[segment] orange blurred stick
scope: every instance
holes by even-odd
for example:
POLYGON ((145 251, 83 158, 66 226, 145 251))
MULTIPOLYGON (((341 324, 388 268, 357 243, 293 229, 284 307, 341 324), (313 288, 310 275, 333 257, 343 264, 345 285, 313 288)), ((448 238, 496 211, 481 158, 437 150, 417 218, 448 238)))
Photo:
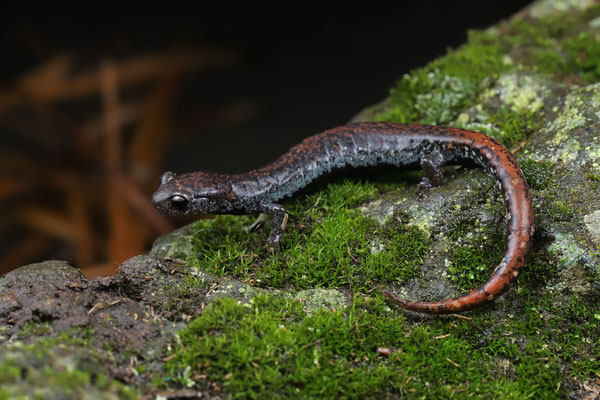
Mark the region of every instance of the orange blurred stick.
POLYGON ((175 99, 179 82, 178 76, 168 75, 161 78, 151 94, 145 102, 141 112, 139 121, 134 132, 128 154, 130 169, 130 174, 137 184, 149 192, 157 186, 158 168, 162 163, 167 146, 168 140, 173 131, 173 122, 175 99))
POLYGON ((89 204, 86 198, 86 193, 80 190, 76 181, 69 179, 66 184, 65 191, 68 197, 69 215, 73 228, 76 233, 75 240, 75 257, 78 268, 80 267, 91 264, 94 258, 94 230, 89 218, 89 204))
MULTIPOLYGON (((115 63, 108 61, 102 64, 100 71, 101 90, 104 108, 105 136, 105 163, 109 170, 120 170, 121 152, 118 101, 118 72, 115 63)), ((131 216, 126 203, 122 201, 118 188, 114 180, 109 179, 107 183, 107 206, 109 230, 108 243, 108 257, 110 261, 120 262, 137 253, 137 246, 131 244, 133 239, 130 234, 131 216)))
POLYGON ((129 178, 120 173, 112 173, 111 179, 118 188, 122 196, 127 202, 153 229, 157 234, 164 234, 172 231, 174 228, 170 221, 156 210, 151 203, 149 196, 140 190, 138 186, 129 178))
POLYGON ((0 200, 8 198, 13 197, 23 192, 25 188, 25 184, 21 179, 14 177, 0 177, 0 200))
MULTIPOLYGON (((102 84, 97 71, 87 73, 72 77, 66 76, 73 60, 69 56, 61 55, 47 63, 39 69, 21 78, 14 89, 0 93, 0 115, 28 99, 43 102, 77 98, 102 91, 102 84)), ((238 58, 236 52, 219 50, 208 48, 197 48, 193 49, 175 51, 168 53, 147 55, 132 59, 122 64, 119 68, 120 81, 122 85, 130 85, 142 83, 157 76, 204 68, 211 66, 231 66, 237 62, 238 58)))
POLYGON ((70 220, 60 213, 42 208, 30 205, 16 210, 13 215, 16 219, 32 228, 34 231, 43 232, 57 238, 69 241, 74 241, 76 238, 76 232, 70 220))

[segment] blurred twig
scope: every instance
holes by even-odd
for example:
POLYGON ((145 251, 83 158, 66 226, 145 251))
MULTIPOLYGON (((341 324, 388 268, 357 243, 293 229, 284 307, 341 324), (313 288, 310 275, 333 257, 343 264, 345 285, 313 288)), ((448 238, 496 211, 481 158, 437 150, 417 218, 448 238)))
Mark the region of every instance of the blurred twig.
MULTIPOLYGON (((56 57, 44 65, 19 79, 13 89, 5 92, 0 92, 0 116, 25 101, 51 102, 61 100, 70 100, 98 93, 101 89, 101 83, 97 72, 84 73, 74 76, 69 76, 68 72, 72 69, 74 62, 74 57, 63 54, 56 57)), ((179 51, 163 54, 153 54, 134 58, 120 65, 119 70, 120 84, 124 86, 136 85, 160 76, 178 74, 187 71, 201 69, 212 66, 229 66, 237 62, 237 56, 234 52, 204 48, 179 51)))

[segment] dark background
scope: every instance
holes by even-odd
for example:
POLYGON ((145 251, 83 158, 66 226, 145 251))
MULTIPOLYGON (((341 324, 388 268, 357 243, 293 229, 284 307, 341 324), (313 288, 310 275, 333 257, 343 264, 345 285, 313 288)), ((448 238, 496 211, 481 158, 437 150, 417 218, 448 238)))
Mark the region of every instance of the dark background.
POLYGON ((516 12, 530 2, 523 0, 483 1, 439 1, 424 0, 366 3, 356 6, 338 4, 312 5, 302 2, 265 6, 228 4, 160 6, 156 5, 114 6, 99 5, 95 8, 45 7, 4 15, 2 42, 5 56, 0 67, 3 84, 59 51, 71 50, 81 57, 83 65, 92 63, 104 56, 125 57, 130 54, 190 44, 206 44, 238 51, 241 57, 241 63, 234 68, 209 71, 195 79, 180 99, 179 112, 205 107, 207 114, 239 98, 249 109, 250 116, 242 123, 234 126, 207 126, 184 143, 173 143, 164 167, 181 171, 204 169, 231 172, 261 166, 306 136, 344 123, 363 108, 384 99, 398 77, 465 42, 467 29, 484 28, 516 12))
MULTIPOLYGON (((530 1, 423 1, 370 2, 355 6, 338 4, 312 5, 302 2, 265 6, 229 3, 219 5, 107 5, 100 2, 93 7, 53 6, 7 11, 0 18, 0 44, 3 54, 0 70, 0 87, 6 95, 24 75, 58 54, 67 53, 76 59, 69 73, 94 71, 106 58, 118 63, 136 55, 197 46, 208 46, 235 54, 237 60, 233 65, 209 68, 187 76, 178 87, 173 106, 174 122, 167 141, 158 143, 165 151, 152 170, 153 184, 140 185, 140 191, 148 198, 161 171, 211 170, 221 172, 239 172, 262 166, 305 137, 345 123, 363 108, 382 100, 401 76, 465 42, 467 29, 485 28, 523 8, 530 1)), ((85 163, 86 155, 73 156, 78 151, 69 144, 62 145, 66 134, 49 126, 46 140, 24 138, 17 129, 3 127, 0 120, 0 149, 27 153, 34 162, 47 168, 95 170, 85 163)), ((16 266, 49 258, 64 258, 83 268, 73 257, 77 244, 54 236, 49 245, 20 259, 1 257, 31 235, 36 228, 29 215, 25 229, 17 220, 0 225, 0 273, 16 266)), ((46 203, 51 197, 58 216, 66 210, 60 206, 63 194, 48 193, 48 188, 32 190, 4 196, 0 179, 0 217, 9 215, 12 208, 46 203)), ((59 114, 68 127, 81 122, 103 107, 100 96, 95 95, 80 100, 58 101, 42 108, 59 114)), ((86 208, 98 242, 112 233, 103 221, 102 212, 97 205, 86 208)), ((111 265, 106 269, 89 275, 112 273, 123 257, 112 257, 99 247, 92 256, 94 265, 111 265)), ((31 113, 31 120, 39 120, 39 107, 25 104, 13 113, 31 113)), ((144 87, 124 92, 123 97, 144 97, 144 87)), ((124 145, 130 140, 131 133, 124 128, 122 135, 124 145)), ((98 188, 89 197, 101 197, 104 189, 98 188)), ((99 185, 110 178, 97 172, 99 185)), ((149 245, 158 232, 152 232, 145 242, 149 245)))

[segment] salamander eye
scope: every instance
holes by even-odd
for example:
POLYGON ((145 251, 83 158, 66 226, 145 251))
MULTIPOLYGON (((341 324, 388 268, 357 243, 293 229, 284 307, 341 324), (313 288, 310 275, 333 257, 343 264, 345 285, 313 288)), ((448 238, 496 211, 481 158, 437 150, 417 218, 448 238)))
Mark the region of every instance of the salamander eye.
POLYGON ((182 211, 186 210, 189 203, 189 201, 187 197, 183 195, 179 194, 176 194, 171 197, 171 203, 173 207, 177 210, 182 211))

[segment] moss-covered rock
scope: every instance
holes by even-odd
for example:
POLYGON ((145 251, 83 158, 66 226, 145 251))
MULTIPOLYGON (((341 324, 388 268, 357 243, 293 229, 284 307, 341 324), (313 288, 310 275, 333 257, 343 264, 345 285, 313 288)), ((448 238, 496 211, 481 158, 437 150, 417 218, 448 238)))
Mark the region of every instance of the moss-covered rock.
POLYGON ((354 120, 377 120, 452 125, 486 132, 512 149, 530 185, 536 214, 536 237, 525 269, 512 289, 489 306, 459 316, 433 317, 408 313, 385 302, 379 289, 385 287, 411 299, 435 300, 459 294, 485 281, 502 256, 505 243, 505 209, 495 182, 481 170, 447 167, 445 184, 417 196, 420 172, 390 172, 337 179, 287 203, 290 217, 281 252, 273 254, 266 247, 269 225, 250 232, 254 217, 224 216, 198 221, 158 240, 149 256, 136 257, 123 264, 115 277, 88 281, 69 266, 55 263, 26 267, 0 279, 0 398, 25 394, 33 376, 55 382, 46 398, 59 398, 65 393, 99 392, 106 397, 135 393, 121 382, 148 396, 156 394, 166 398, 202 396, 268 398, 290 397, 511 398, 594 398, 600 391, 600 61, 600 6, 591 1, 538 1, 508 21, 486 30, 470 33, 468 43, 400 79, 389 98, 359 114, 354 120), (92 372, 84 360, 103 363, 107 368, 92 372), (68 364, 62 361, 65 347, 75 356, 68 364))

